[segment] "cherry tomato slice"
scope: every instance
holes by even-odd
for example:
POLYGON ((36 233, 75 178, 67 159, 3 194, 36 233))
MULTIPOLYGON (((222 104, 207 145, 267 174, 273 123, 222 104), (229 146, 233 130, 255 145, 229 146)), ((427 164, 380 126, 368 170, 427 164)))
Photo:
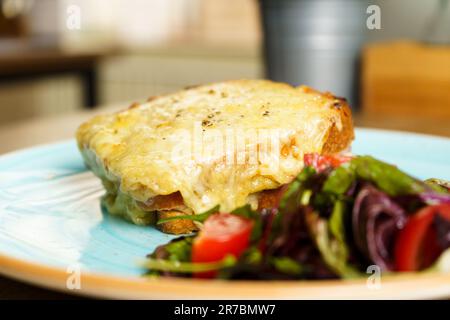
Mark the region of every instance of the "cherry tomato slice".
POLYGON ((427 267, 433 263, 440 254, 442 250, 437 244, 436 234, 433 225, 433 220, 436 214, 440 214, 445 219, 450 220, 450 204, 442 204, 440 205, 428 206, 420 210, 413 216, 409 220, 404 228, 400 232, 396 239, 394 251, 396 269, 399 271, 416 271, 427 267))
POLYGON ((304 164, 307 166, 311 166, 315 168, 319 172, 329 167, 335 168, 338 167, 344 163, 349 161, 353 158, 349 156, 335 155, 321 155, 317 153, 310 153, 304 155, 304 164))
POLYGON ((203 227, 198 236, 194 241, 192 251, 192 262, 213 262, 222 260, 227 255, 232 255, 238 258, 242 253, 248 247, 253 224, 251 220, 236 215, 225 213, 219 213, 211 216, 206 220, 203 227))

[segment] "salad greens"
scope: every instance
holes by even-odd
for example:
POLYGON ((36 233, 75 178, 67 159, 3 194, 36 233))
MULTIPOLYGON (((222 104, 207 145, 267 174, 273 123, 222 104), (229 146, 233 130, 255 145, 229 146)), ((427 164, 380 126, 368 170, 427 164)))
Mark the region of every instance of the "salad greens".
MULTIPOLYGON (((226 255, 213 261, 193 261, 193 250, 206 231, 202 230, 199 234, 179 238, 159 247, 149 256, 145 266, 151 275, 180 276, 192 276, 213 271, 210 276, 227 279, 303 279, 354 278, 364 274, 368 266, 376 264, 385 272, 398 271, 403 262, 397 252, 408 252, 411 262, 421 254, 420 248, 407 246, 398 248, 398 235, 407 231, 414 235, 413 224, 407 225, 421 208, 432 207, 433 221, 441 221, 432 231, 435 253, 441 254, 427 270, 448 270, 450 240, 450 220, 450 195, 447 181, 434 179, 423 182, 408 175, 396 167, 369 156, 357 156, 336 167, 329 165, 324 169, 307 165, 291 183, 279 188, 282 195, 275 207, 253 210, 248 204, 229 213, 245 221, 251 221, 252 227, 248 242, 242 252, 226 255)), ((176 219, 189 219, 201 223, 206 223, 221 210, 218 206, 202 214, 172 217, 158 222, 162 223, 176 219)), ((237 250, 239 243, 230 237, 230 246, 237 250)), ((410 267, 418 269, 413 263, 410 267)))

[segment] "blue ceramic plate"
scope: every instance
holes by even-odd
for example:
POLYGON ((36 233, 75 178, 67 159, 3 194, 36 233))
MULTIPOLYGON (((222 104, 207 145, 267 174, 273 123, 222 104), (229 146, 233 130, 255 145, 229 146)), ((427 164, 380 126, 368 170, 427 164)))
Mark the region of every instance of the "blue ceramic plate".
MULTIPOLYGON (((103 213, 98 202, 103 190, 99 180, 85 169, 74 140, 37 147, 5 155, 0 157, 0 272, 13 277, 45 286, 63 290, 73 289, 75 293, 124 298, 218 298, 224 297, 269 298, 300 298, 341 297, 433 296, 450 295, 450 287, 442 285, 439 279, 428 290, 406 289, 405 284, 411 283, 411 278, 397 277, 386 281, 389 290, 369 290, 363 281, 347 282, 342 281, 312 282, 270 282, 265 284, 266 291, 259 290, 262 283, 189 280, 183 279, 149 279, 142 277, 144 271, 141 266, 143 258, 158 245, 167 242, 172 237, 150 227, 136 226, 103 213), (72 284, 80 274, 80 289, 72 284)), ((450 180, 450 139, 416 134, 376 130, 358 129, 353 147, 354 154, 369 154, 386 161, 396 164, 405 171, 419 178, 439 177, 450 180)), ((434 275, 427 278, 412 276, 415 281, 430 281, 441 275, 434 275)))

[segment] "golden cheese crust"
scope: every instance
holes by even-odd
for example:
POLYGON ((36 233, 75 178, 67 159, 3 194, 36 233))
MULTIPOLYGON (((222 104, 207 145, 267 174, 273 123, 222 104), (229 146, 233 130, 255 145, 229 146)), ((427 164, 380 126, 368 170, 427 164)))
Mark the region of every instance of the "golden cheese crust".
POLYGON ((103 180, 105 185, 114 184, 116 191, 126 194, 143 208, 151 206, 155 197, 174 194, 181 195, 183 206, 177 201, 175 209, 196 214, 207 210, 219 204, 224 212, 249 203, 255 206, 255 194, 263 190, 273 189, 291 181, 303 168, 303 153, 337 153, 349 147, 354 138, 351 111, 345 100, 304 87, 293 87, 287 84, 261 80, 237 80, 194 87, 171 94, 152 98, 144 104, 134 104, 129 109, 116 113, 97 116, 80 126, 77 132, 78 145, 87 165, 103 180))

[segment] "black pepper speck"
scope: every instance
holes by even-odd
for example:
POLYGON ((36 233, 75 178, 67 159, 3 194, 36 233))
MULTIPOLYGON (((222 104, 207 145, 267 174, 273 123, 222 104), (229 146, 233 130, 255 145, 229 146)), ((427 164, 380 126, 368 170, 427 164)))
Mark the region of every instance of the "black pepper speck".
POLYGON ((204 126, 209 127, 213 125, 213 124, 210 120, 206 120, 206 119, 202 121, 202 126, 204 126))
POLYGON ((342 106, 341 102, 339 101, 335 101, 332 106, 333 108, 340 109, 342 106))

